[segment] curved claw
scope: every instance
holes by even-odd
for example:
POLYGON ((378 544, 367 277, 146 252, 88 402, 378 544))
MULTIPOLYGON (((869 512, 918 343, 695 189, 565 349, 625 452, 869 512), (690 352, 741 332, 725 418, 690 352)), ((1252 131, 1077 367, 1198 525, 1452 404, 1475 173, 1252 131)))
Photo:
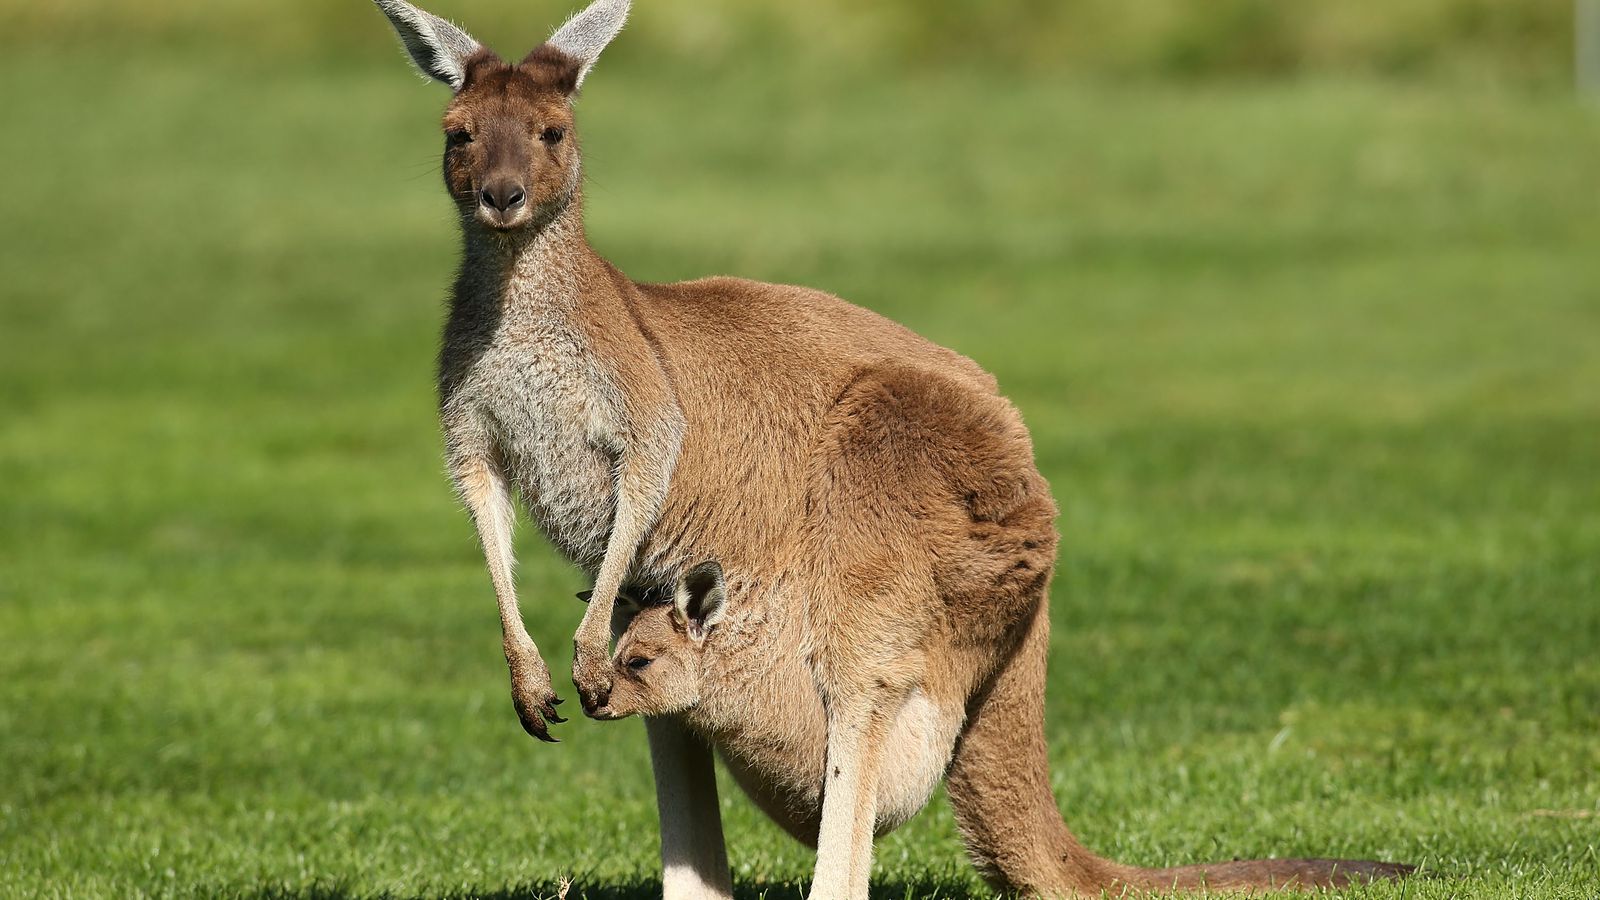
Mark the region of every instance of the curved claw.
POLYGON ((549 723, 559 724, 564 723, 569 720, 559 715, 555 708, 554 703, 547 700, 542 706, 540 710, 545 720, 549 723))
POLYGON ((514 699, 514 703, 521 725, 529 735, 547 743, 559 743, 560 741, 549 734, 549 723, 553 722, 558 724, 567 721, 555 715, 549 701, 544 701, 537 713, 521 701, 514 699))

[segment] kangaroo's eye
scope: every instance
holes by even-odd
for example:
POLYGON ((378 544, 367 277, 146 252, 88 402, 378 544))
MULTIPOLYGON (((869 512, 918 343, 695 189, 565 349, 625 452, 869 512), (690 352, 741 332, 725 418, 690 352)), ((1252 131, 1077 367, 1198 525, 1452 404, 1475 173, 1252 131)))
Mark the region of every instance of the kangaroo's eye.
POLYGON ((452 129, 446 133, 446 141, 448 147, 458 147, 472 142, 472 136, 470 132, 465 129, 452 129))
POLYGON ((554 145, 559 143, 563 140, 565 133, 563 128, 551 126, 544 129, 540 135, 540 140, 548 145, 554 145))
POLYGON ((653 660, 643 657, 636 656, 631 658, 626 662, 629 669, 635 672, 641 671, 650 665, 653 660))

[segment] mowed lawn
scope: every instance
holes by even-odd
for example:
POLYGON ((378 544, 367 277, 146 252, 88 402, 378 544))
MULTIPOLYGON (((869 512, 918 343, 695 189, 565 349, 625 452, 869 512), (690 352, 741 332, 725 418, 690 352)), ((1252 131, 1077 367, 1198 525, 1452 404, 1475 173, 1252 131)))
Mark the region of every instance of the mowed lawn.
MULTIPOLYGON (((1057 795, 1072 827, 1101 853, 1148 865, 1267 855, 1333 855, 1419 862, 1450 877, 1353 893, 1361 897, 1594 898, 1600 878, 1600 111, 1555 94, 1328 81, 1184 88, 1003 79, 993 74, 817 71, 756 60, 688 75, 652 70, 638 55, 597 69, 580 109, 593 243, 637 279, 667 280, 721 272, 821 286, 894 317, 989 366, 1025 413, 1062 510, 1048 726, 1057 795)), ((659 894, 654 796, 640 724, 571 721, 551 747, 524 736, 511 709, 493 600, 469 527, 444 481, 431 385, 434 345, 457 243, 436 163, 442 90, 409 76, 375 16, 369 52, 280 66, 193 49, 160 54, 10 50, 0 62, 8 90, 0 162, 0 896, 309 898, 551 895, 570 876, 573 897, 642 898, 659 894)), ((888 898, 981 894, 943 799, 879 846, 874 892, 888 898)), ((725 784, 723 805, 740 896, 800 897, 812 861, 725 784)), ((564 691, 582 579, 526 528, 521 541, 523 610, 564 691)))

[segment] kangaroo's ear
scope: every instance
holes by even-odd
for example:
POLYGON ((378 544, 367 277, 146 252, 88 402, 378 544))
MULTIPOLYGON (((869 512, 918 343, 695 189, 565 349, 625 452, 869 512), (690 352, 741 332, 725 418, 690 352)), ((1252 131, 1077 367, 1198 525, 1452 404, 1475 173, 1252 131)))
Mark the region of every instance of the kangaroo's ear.
POLYGON ((484 49, 477 41, 457 26, 401 0, 374 0, 379 9, 388 17, 415 66, 424 75, 448 84, 454 90, 459 91, 465 82, 467 61, 484 49))
POLYGON ((711 561, 699 565, 688 571, 679 582, 674 595, 674 614, 685 626, 691 637, 701 641, 724 616, 726 601, 726 587, 722 569, 718 563, 711 561))
POLYGON ((601 53, 623 27, 630 9, 630 0, 595 0, 590 5, 572 17, 555 31, 548 41, 548 45, 577 61, 579 66, 573 89, 579 88, 601 53))

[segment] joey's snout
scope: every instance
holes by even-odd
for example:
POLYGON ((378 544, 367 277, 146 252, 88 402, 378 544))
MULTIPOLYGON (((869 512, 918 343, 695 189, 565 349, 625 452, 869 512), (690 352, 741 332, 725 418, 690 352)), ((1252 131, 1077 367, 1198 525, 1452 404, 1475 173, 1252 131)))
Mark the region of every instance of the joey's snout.
POLYGON ((609 721, 627 718, 638 711, 625 702, 618 702, 617 698, 612 698, 605 704, 585 711, 590 718, 600 721, 609 721))
POLYGON ((627 665, 619 660, 614 660, 612 668, 613 680, 603 693, 594 697, 592 705, 588 697, 583 698, 585 713, 592 719, 606 721, 621 719, 640 714, 649 715, 656 712, 655 706, 649 702, 649 688, 627 665))
POLYGON ((586 715, 595 720, 606 721, 626 718, 639 712, 630 684, 613 681, 602 690, 594 694, 580 693, 586 715))

